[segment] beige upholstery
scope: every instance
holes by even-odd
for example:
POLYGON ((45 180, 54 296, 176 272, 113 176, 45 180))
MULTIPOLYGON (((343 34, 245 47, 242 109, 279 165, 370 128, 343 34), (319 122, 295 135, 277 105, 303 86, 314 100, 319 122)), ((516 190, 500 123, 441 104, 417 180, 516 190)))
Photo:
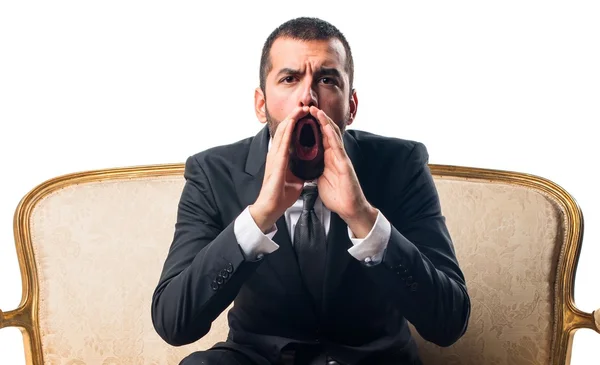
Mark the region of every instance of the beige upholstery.
MULTIPOLYGON (((91 365, 178 364, 181 359, 194 350, 206 348, 227 336, 226 314, 221 315, 207 336, 194 344, 179 348, 170 347, 159 338, 151 325, 150 302, 173 234, 178 199, 183 186, 182 165, 168 167, 118 170, 64 177, 44 184, 25 198, 17 215, 17 231, 19 255, 26 272, 26 293, 21 308, 0 316, 0 326, 17 325, 26 329, 26 345, 31 364, 48 364, 91 365)), ((595 328, 593 316, 572 308, 572 276, 582 232, 580 212, 568 195, 550 183, 537 179, 524 183, 514 175, 469 169, 456 170, 433 166, 435 177, 447 222, 472 300, 472 313, 468 332, 458 343, 446 349, 419 341, 422 356, 426 365, 443 364, 568 364, 571 330, 581 327, 595 328)))
POLYGON ((166 345, 153 330, 150 314, 151 296, 158 279, 173 233, 177 204, 184 180, 177 177, 127 181, 99 182, 65 188, 43 200, 32 215, 32 240, 37 254, 35 258, 40 286, 39 320, 44 360, 51 364, 101 364, 105 365, 177 364, 191 350, 208 346, 226 333, 226 324, 216 327, 212 335, 191 348, 174 348, 166 345))
POLYGON ((442 206, 461 267, 464 272, 472 302, 472 310, 468 334, 450 349, 440 349, 422 342, 421 353, 427 364, 549 364, 553 317, 553 285, 557 261, 565 235, 563 218, 565 214, 553 200, 536 191, 510 185, 439 179, 436 184, 442 199, 442 206), (437 361, 441 356, 445 361, 437 361))

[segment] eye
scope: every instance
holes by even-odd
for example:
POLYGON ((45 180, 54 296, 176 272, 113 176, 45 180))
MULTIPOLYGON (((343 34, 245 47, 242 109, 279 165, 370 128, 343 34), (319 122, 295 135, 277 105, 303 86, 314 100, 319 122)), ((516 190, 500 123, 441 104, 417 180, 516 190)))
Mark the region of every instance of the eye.
POLYGON ((292 76, 287 76, 283 78, 279 81, 281 82, 284 83, 291 83, 295 81, 295 78, 292 76))
POLYGON ((319 81, 324 84, 329 85, 335 85, 337 84, 335 79, 333 78, 328 77, 324 77, 319 80, 319 81))

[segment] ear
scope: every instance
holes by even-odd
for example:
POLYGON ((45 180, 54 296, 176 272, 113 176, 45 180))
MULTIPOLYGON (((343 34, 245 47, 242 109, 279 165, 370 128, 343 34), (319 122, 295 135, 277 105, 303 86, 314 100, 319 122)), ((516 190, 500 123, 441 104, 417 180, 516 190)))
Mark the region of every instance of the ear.
POLYGON ((352 91, 349 104, 350 112, 350 117, 348 121, 347 120, 347 125, 351 125, 354 120, 356 116, 358 104, 358 100, 356 91, 354 88, 352 91))
POLYGON ((265 123, 267 122, 266 111, 266 99, 264 93, 258 86, 255 90, 254 100, 255 106, 255 112, 258 119, 261 123, 265 123))

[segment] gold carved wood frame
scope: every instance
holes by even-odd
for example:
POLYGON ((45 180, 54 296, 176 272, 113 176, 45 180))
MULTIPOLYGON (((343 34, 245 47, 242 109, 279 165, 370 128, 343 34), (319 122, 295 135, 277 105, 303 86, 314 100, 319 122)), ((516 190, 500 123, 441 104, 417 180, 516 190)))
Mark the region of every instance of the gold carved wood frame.
MULTIPOLYGON (((438 165, 429 165, 435 178, 454 178, 485 182, 496 182, 522 186, 538 191, 553 198, 566 213, 566 239, 564 253, 558 264, 555 285, 555 319, 552 343, 552 353, 553 365, 565 365, 570 363, 572 343, 575 331, 581 328, 592 329, 600 333, 600 309, 591 314, 579 310, 574 304, 574 283, 576 267, 580 253, 583 234, 583 218, 580 208, 572 197, 561 187, 546 179, 526 174, 484 169, 438 165)), ((22 298, 18 308, 7 312, 0 311, 0 328, 9 327, 18 327, 23 334, 26 359, 28 365, 43 365, 38 312, 39 289, 29 222, 33 209, 40 200, 52 193, 70 185, 109 180, 144 178, 172 176, 183 176, 184 164, 160 165, 100 170, 71 174, 55 178, 43 183, 35 188, 22 199, 17 208, 14 218, 14 227, 15 241, 22 279, 22 298)))

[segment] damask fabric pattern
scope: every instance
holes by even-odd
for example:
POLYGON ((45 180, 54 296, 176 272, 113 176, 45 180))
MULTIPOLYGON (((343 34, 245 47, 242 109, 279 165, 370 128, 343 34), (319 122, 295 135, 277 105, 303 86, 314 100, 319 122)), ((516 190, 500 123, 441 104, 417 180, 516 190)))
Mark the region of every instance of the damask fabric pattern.
POLYGON ((550 364, 553 323, 554 284, 558 259, 565 233, 564 214, 553 199, 527 188, 498 184, 467 182, 447 179, 435 181, 442 203, 442 207, 467 284, 472 303, 472 311, 467 333, 451 348, 440 348, 419 339, 420 352, 425 364, 472 365, 489 365, 510 364, 517 365, 550 364))
POLYGON ((211 345, 227 333, 225 320, 216 326, 214 336, 208 336, 192 346, 177 348, 169 346, 157 335, 152 326, 150 311, 151 298, 172 238, 178 201, 184 180, 176 178, 95 183, 69 187, 58 192, 41 202, 32 217, 32 234, 40 284, 39 320, 45 364, 109 365, 176 364, 191 351, 211 345))
MULTIPOLYGON (((34 210, 31 220, 32 238, 40 286, 39 319, 45 364, 106 365, 176 364, 191 351, 207 348, 227 336, 226 313, 220 316, 207 336, 194 344, 177 348, 169 346, 160 339, 152 327, 150 312, 151 298, 173 235, 178 201, 184 181, 180 176, 89 183, 70 186, 43 199, 34 210)), ((553 286, 560 245, 564 233, 563 214, 551 199, 533 190, 504 184, 472 182, 446 178, 436 180, 443 208, 472 300, 472 312, 469 329, 463 338, 451 348, 440 348, 418 339, 424 364, 509 364, 513 365, 549 364, 553 309, 553 286)))

